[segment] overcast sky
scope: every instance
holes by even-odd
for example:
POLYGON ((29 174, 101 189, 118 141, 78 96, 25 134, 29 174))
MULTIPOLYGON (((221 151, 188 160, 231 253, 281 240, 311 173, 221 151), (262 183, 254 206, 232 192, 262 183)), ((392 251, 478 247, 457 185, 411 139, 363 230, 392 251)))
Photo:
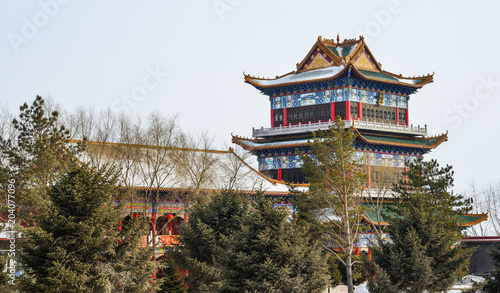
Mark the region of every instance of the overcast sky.
POLYGON ((243 81, 243 72, 258 76, 273 77, 290 72, 304 58, 319 36, 326 38, 356 38, 363 34, 371 51, 384 70, 409 76, 435 73, 434 81, 412 96, 410 102, 410 124, 428 125, 430 135, 449 131, 449 140, 426 157, 435 158, 441 163, 454 165, 456 191, 466 190, 472 181, 481 186, 500 180, 498 147, 500 124, 499 2, 489 1, 287 1, 242 0, 144 1, 97 1, 61 0, 17 1, 11 0, 0 3, 0 101, 17 114, 19 104, 32 102, 36 95, 49 96, 71 113, 77 106, 93 106, 97 110, 110 108, 144 116, 156 109, 166 115, 179 114, 182 128, 190 132, 208 131, 214 136, 217 148, 225 148, 231 145, 231 133, 250 137, 252 127, 270 127, 269 100, 243 81))

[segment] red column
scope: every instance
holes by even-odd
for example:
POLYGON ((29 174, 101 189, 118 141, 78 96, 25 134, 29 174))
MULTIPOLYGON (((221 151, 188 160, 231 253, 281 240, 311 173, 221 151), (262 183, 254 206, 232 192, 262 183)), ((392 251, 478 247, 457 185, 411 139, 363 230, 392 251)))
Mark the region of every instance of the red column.
POLYGON ((170 215, 167 215, 167 218, 169 222, 168 225, 169 229, 168 227, 169 231, 169 235, 172 235, 172 231, 173 225, 172 226, 173 222, 172 224, 173 215, 172 214, 168 214, 170 215))
POLYGON ((396 123, 398 126, 399 122, 399 108, 396 107, 396 123))
POLYGON ((358 102, 358 120, 360 120, 361 122, 362 118, 362 103, 360 102, 358 102))
POLYGON ((282 181, 282 170, 280 167, 278 170, 278 181, 282 181))
POLYGON ((287 118, 287 108, 283 108, 283 126, 287 126, 288 125, 287 118))
POLYGON ((336 117, 335 116, 335 104, 333 101, 331 104, 331 120, 334 121, 336 117))
POLYGON ((345 119, 348 120, 350 120, 351 119, 350 114, 350 101, 346 101, 345 103, 346 107, 346 115, 345 119))
POLYGON ((271 109, 271 127, 274 127, 274 109, 271 109))
POLYGON ((409 126, 409 114, 408 116, 409 112, 408 107, 406 110, 405 108, 406 120, 406 126, 409 126))
POLYGON ((188 221, 189 215, 187 214, 185 214, 184 217, 185 222, 187 223, 188 221))

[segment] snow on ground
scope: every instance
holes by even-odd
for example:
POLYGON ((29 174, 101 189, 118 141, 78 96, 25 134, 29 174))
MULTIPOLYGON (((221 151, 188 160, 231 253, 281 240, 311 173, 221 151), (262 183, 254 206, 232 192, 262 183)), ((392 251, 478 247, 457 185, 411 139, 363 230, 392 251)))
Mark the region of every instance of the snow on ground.
MULTIPOLYGON (((449 293, 461 293, 461 290, 466 289, 471 287, 472 281, 479 282, 483 281, 485 279, 483 278, 478 276, 468 275, 462 281, 455 283, 452 287, 448 292, 449 293)), ((360 285, 355 287, 355 293, 369 293, 366 283, 364 283, 360 285)), ((347 287, 344 285, 340 285, 335 288, 331 289, 330 290, 331 293, 347 293, 347 287)), ((327 289, 324 293, 328 293, 327 289)))

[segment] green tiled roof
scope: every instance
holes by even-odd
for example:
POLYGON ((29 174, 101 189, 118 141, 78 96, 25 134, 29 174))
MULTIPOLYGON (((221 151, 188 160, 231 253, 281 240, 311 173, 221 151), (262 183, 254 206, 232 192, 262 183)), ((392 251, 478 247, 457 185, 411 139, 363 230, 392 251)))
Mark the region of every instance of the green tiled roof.
MULTIPOLYGON (((366 209, 366 216, 373 222, 379 222, 377 218, 377 213, 374 206, 370 204, 363 204, 366 209)), ((380 222, 388 222, 384 216, 385 215, 391 216, 393 212, 390 209, 395 207, 395 204, 391 204, 385 203, 386 204, 382 204, 381 215, 380 222)), ((397 214, 393 216, 398 216, 397 214)))
POLYGON ((378 79, 382 79, 390 81, 394 81, 398 82, 398 79, 397 79, 390 75, 384 73, 378 72, 369 71, 369 70, 358 69, 359 72, 368 77, 376 78, 378 79))
MULTIPOLYGON (((393 203, 384 203, 382 205, 380 222, 387 222, 387 218, 384 217, 384 215, 388 217, 394 216, 397 217, 401 217, 392 211, 397 205, 393 203)), ((464 226, 468 226, 484 217, 484 215, 469 215, 461 215, 457 216, 456 223, 464 226)), ((364 206, 366 209, 366 215, 371 221, 376 223, 379 222, 375 208, 373 205, 365 203, 364 206)))
POLYGON ((338 52, 336 48, 337 47, 331 46, 327 46, 332 52, 333 53, 337 56, 340 57, 338 54, 338 52))
POLYGON ((368 135, 362 134, 363 137, 369 140, 373 140, 376 141, 393 143, 406 144, 412 145, 427 146, 431 146, 441 139, 441 137, 439 137, 432 139, 424 140, 420 140, 408 138, 399 138, 382 136, 368 135))
POLYGON ((347 47, 343 47, 342 50, 342 55, 343 57, 347 57, 349 54, 351 50, 351 48, 354 46, 345 46, 347 47))

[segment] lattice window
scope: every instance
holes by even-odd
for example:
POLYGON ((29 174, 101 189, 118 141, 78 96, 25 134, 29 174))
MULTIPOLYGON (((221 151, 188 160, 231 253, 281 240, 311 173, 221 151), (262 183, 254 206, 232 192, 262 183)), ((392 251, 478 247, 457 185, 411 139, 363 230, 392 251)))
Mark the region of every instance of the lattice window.
POLYGON ((263 169, 262 174, 268 177, 273 179, 278 180, 278 170, 264 170, 263 169))
POLYGON ((274 121, 273 125, 276 126, 283 125, 284 123, 284 113, 283 109, 276 109, 274 110, 273 123, 274 121))
POLYGON ((282 169, 282 180, 286 182, 293 183, 307 183, 304 175, 302 172, 301 168, 294 168, 292 169, 282 169))
POLYGON ((392 188, 393 184, 397 183, 402 177, 402 173, 404 170, 404 168, 389 167, 377 166, 370 166, 370 188, 392 188))
POLYGON ((406 124, 406 109, 399 108, 398 111, 399 109, 399 124, 406 124))
POLYGON ((359 115, 358 117, 358 112, 359 108, 358 107, 358 103, 354 103, 352 104, 351 104, 350 108, 351 114, 351 118, 354 119, 358 119, 359 115))
POLYGON ((378 122, 391 123, 396 123, 396 108, 387 106, 372 104, 367 104, 363 103, 361 112, 362 116, 362 120, 374 121, 378 122))
POLYGON ((331 108, 330 104, 321 104, 317 105, 305 106, 300 107, 288 108, 287 117, 288 123, 292 124, 297 123, 307 123, 310 121, 326 121, 331 119, 331 108))
POLYGON ((341 119, 344 120, 346 119, 346 103, 344 102, 336 102, 335 105, 335 117, 340 116, 341 119))

